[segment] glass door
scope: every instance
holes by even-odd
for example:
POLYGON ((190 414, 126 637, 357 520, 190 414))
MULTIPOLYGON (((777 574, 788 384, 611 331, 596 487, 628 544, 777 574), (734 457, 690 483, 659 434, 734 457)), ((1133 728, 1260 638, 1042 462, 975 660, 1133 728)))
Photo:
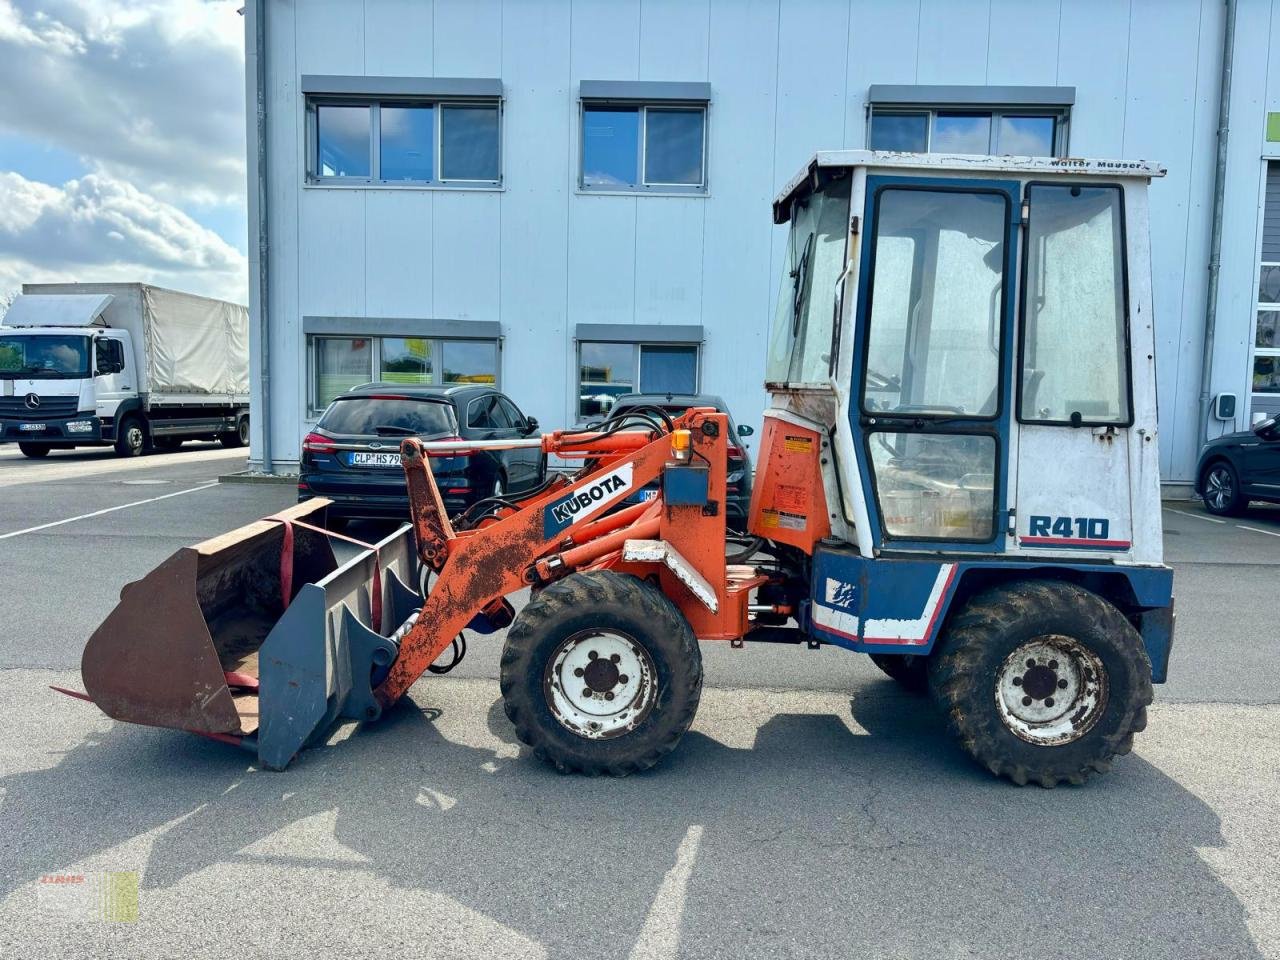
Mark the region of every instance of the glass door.
POLYGON ((870 238, 863 251, 855 377, 860 377, 851 411, 851 426, 862 447, 862 471, 877 548, 946 549, 991 552, 1004 548, 1010 405, 1007 370, 1011 347, 1017 183, 1000 181, 869 177, 866 216, 870 238))

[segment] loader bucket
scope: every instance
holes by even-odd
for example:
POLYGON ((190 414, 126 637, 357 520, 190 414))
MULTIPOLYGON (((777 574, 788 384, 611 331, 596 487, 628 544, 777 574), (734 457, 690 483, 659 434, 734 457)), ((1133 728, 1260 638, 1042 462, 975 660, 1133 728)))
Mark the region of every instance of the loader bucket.
POLYGON ((315 499, 173 554, 152 572, 123 588, 120 602, 88 640, 82 659, 82 677, 88 697, 112 719, 189 731, 237 743, 256 752, 264 766, 282 770, 301 748, 323 737, 337 718, 375 719, 381 711, 371 691, 397 653, 398 629, 419 610, 411 527, 407 525, 375 544, 362 544, 322 528, 326 500, 315 499))

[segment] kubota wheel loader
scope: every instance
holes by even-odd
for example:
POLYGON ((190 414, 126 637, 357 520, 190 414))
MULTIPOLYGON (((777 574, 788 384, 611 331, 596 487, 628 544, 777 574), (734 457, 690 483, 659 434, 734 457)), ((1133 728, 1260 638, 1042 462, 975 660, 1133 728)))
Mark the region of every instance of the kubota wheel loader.
POLYGON ((1050 787, 1104 771, 1144 726, 1153 683, 1165 680, 1173 629, 1172 572, 1162 564, 1147 189, 1159 166, 1133 162, 820 152, 773 203, 774 222, 791 224, 766 366, 769 394, 746 540, 725 534, 727 416, 697 408, 673 421, 660 409, 636 409, 588 428, 524 440, 402 443, 411 522, 376 544, 354 544, 340 563, 318 499, 184 551, 123 591, 121 602, 87 643, 82 671, 88 697, 114 718, 190 730, 253 749, 264 766, 279 770, 343 718, 372 723, 428 670, 443 672, 462 655, 464 633, 508 629, 501 665, 501 694, 520 739, 561 771, 622 774, 649 768, 675 747, 695 717, 703 678, 698 642, 827 644, 866 654, 904 686, 930 690, 961 746, 993 773, 1050 787), (584 465, 521 497, 497 497, 447 518, 429 461, 472 447, 530 445, 584 465), (617 509, 631 493, 658 481, 657 499, 617 509), (531 597, 517 616, 507 597, 528 587, 531 597))

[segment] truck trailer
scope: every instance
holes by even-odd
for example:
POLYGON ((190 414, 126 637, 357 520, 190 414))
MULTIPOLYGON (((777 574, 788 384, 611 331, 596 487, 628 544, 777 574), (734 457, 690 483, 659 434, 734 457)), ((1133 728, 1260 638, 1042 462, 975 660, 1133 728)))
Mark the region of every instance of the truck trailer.
POLYGON ((151 449, 172 450, 191 439, 220 440, 228 448, 246 445, 249 431, 248 314, 244 306, 139 283, 26 283, 0 324, 0 443, 17 443, 25 456, 41 459, 53 450, 112 445, 120 456, 133 457, 151 449))

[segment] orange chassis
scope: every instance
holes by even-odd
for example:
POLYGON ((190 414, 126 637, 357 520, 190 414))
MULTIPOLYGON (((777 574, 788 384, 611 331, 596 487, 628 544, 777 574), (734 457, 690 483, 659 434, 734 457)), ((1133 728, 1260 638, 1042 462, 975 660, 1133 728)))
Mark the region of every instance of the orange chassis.
POLYGON ((725 512, 728 418, 712 409, 695 408, 678 417, 670 434, 634 428, 618 433, 557 431, 540 438, 543 453, 588 461, 575 478, 559 480, 528 498, 505 497, 496 514, 473 529, 455 530, 446 513, 428 461, 439 445, 408 438, 401 446, 419 558, 437 574, 415 623, 401 639, 399 654, 375 695, 384 708, 397 701, 479 613, 499 623, 509 621, 512 611, 505 597, 525 587, 538 587, 578 571, 612 569, 655 582, 682 613, 701 640, 738 640, 753 628, 748 602, 751 591, 775 577, 752 566, 727 564, 725 512), (607 510, 653 482, 660 481, 656 498, 606 515, 607 510), (668 492, 693 487, 695 495, 668 496, 668 492))

